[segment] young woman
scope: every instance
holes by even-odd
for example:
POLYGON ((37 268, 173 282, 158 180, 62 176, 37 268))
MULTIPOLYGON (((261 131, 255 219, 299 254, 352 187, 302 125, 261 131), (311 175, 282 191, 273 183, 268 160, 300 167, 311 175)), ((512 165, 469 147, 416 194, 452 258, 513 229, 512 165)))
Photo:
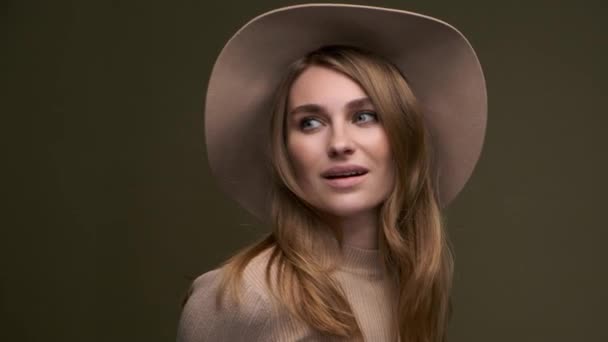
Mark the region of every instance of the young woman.
POLYGON ((202 275, 194 282, 180 321, 177 341, 443 341, 446 337, 452 276, 452 260, 439 209, 450 201, 464 185, 480 153, 485 126, 486 104, 484 78, 473 50, 459 32, 441 21, 409 12, 350 5, 302 5, 272 11, 251 21, 229 41, 217 60, 210 81, 206 107, 206 129, 210 162, 225 189, 247 208, 270 222, 272 230, 266 238, 238 253, 220 268, 202 275), (358 25, 344 26, 344 17, 358 25))

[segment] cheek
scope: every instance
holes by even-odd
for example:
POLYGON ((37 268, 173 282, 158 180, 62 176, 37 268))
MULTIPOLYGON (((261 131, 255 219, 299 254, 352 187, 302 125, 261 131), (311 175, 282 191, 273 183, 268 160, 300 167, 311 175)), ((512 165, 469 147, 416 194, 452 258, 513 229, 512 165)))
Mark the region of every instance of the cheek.
POLYGON ((310 142, 309 140, 299 136, 289 137, 287 145, 287 150, 290 158, 293 164, 295 174, 299 178, 305 177, 314 167, 317 153, 315 145, 310 142))
POLYGON ((385 133, 383 131, 377 138, 374 148, 373 154, 376 159, 376 163, 383 169, 384 173, 383 181, 390 187, 393 186, 395 174, 395 165, 393 156, 391 148, 385 133))
POLYGON ((372 154, 375 158, 377 163, 387 168, 392 169, 393 164, 393 160, 392 153, 388 139, 388 138, 382 129, 374 135, 373 140, 370 145, 372 154))

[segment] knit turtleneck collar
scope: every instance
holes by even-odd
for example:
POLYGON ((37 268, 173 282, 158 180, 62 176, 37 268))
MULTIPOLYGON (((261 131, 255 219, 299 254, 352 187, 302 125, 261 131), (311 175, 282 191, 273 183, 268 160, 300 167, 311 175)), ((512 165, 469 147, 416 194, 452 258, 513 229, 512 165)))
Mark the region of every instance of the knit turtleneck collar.
POLYGON ((382 276, 384 273, 384 269, 379 250, 377 249, 364 249, 352 246, 345 245, 342 247, 343 255, 343 261, 341 267, 341 269, 347 272, 360 274, 370 276, 382 276))

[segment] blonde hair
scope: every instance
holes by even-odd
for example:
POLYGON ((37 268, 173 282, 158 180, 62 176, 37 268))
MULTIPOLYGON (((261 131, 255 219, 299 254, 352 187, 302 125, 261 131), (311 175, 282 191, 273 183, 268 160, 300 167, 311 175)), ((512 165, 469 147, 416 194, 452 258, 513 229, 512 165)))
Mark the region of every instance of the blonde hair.
MULTIPOLYGON (((288 96, 291 84, 308 66, 315 65, 331 68, 348 76, 362 87, 373 102, 388 138, 395 162, 395 187, 380 207, 379 224, 379 247, 386 268, 394 274, 399 296, 394 319, 395 333, 404 342, 430 342, 445 341, 450 308, 450 296, 453 268, 452 256, 443 227, 442 218, 435 190, 429 139, 413 93, 398 69, 384 59, 363 50, 342 46, 332 46, 319 49, 294 62, 289 68, 277 92, 271 120, 272 142, 272 162, 275 178, 272 202, 272 232, 261 241, 244 249, 225 262, 221 287, 238 300, 238 286, 245 268, 252 259, 267 249, 272 249, 266 269, 266 281, 276 300, 287 308, 294 315, 323 333, 350 338, 362 338, 362 333, 340 284, 330 275, 336 267, 335 261, 342 239, 341 233, 324 224, 312 206, 304 201, 296 182, 286 148, 285 120, 288 96), (276 287, 272 286, 271 267, 276 267, 276 287)), ((219 293, 217 300, 221 304, 224 292, 219 293)))

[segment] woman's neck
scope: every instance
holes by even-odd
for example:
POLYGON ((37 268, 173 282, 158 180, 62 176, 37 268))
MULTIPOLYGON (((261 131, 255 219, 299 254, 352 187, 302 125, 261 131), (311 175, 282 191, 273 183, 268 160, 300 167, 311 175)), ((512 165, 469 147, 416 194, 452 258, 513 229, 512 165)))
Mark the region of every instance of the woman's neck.
POLYGON ((372 250, 378 248, 378 212, 374 210, 375 211, 367 211, 363 213, 346 217, 337 217, 335 216, 328 218, 329 224, 336 228, 341 230, 343 239, 343 244, 363 249, 368 249, 372 250))

